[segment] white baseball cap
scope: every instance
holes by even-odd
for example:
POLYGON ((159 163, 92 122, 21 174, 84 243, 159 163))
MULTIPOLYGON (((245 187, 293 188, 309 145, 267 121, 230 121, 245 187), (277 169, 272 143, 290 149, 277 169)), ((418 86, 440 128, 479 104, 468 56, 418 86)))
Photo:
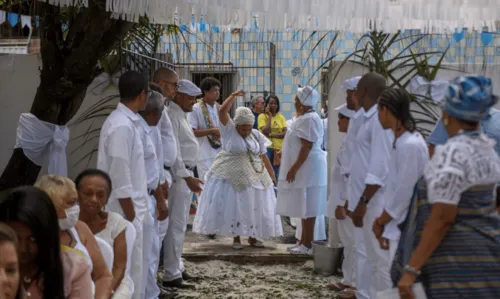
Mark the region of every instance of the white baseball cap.
POLYGON ((344 117, 352 118, 356 112, 347 108, 347 104, 344 104, 340 106, 336 108, 335 107, 335 112, 336 111, 340 114, 346 116, 344 117))
POLYGON ((358 84, 361 78, 361 76, 356 76, 358 77, 355 77, 345 80, 342 85, 342 88, 347 91, 348 90, 352 90, 352 91, 357 89, 358 84))
POLYGON ((192 82, 188 80, 184 79, 183 79, 179 81, 179 86, 177 92, 185 94, 189 96, 197 96, 202 95, 202 92, 200 88, 198 87, 192 82))

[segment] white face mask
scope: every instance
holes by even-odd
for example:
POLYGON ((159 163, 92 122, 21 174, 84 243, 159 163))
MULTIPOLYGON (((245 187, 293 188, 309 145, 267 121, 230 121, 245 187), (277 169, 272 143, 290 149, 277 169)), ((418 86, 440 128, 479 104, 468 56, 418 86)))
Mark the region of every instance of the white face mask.
POLYGON ((62 219, 58 219, 60 229, 63 230, 68 230, 74 227, 76 224, 79 218, 80 209, 79 205, 74 205, 74 206, 65 210, 66 216, 66 218, 62 219))

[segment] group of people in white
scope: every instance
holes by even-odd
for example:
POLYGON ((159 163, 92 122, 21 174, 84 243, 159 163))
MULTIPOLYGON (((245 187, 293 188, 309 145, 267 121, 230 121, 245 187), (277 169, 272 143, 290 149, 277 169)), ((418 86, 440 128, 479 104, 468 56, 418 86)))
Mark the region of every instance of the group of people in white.
POLYGON ((311 86, 299 87, 294 99, 296 116, 287 123, 279 112, 279 99, 275 96, 254 101, 263 114, 239 106, 231 119, 230 112, 237 97, 246 95, 242 90, 233 93, 220 105, 218 101, 221 85, 215 78, 204 78, 199 87, 189 80, 180 80, 174 69, 160 68, 155 72, 152 84, 140 73, 128 70, 119 79, 120 103, 103 124, 99 140, 97 168, 84 170, 75 180, 55 175, 44 176, 32 187, 23 187, 7 191, 0 201, 0 227, 0 251, 5 249, 2 242, 12 242, 20 253, 21 285, 5 291, 13 298, 52 298, 147 299, 172 297, 174 288, 192 288, 198 279, 184 269, 182 253, 193 193, 200 197, 192 231, 214 238, 218 235, 232 237, 235 251, 248 246, 262 248, 266 238, 283 235, 281 215, 297 219, 297 243, 287 249, 292 254, 312 255, 312 241, 325 238, 324 216, 336 219, 339 238, 344 247, 343 280, 327 285, 342 298, 377 298, 377 293, 398 286, 401 298, 412 298, 412 286, 419 277, 424 283, 428 297, 439 298, 465 293, 484 298, 499 291, 500 279, 500 218, 494 208, 495 185, 500 179, 500 160, 492 142, 481 130, 482 124, 488 136, 499 137, 498 130, 491 130, 490 125, 500 123, 497 112, 492 107, 499 99, 492 94, 491 80, 481 76, 458 77, 448 88, 442 123, 451 138, 444 146, 438 146, 431 161, 426 141, 418 132, 410 111, 410 95, 403 89, 389 88, 383 75, 372 73, 346 80, 342 86, 346 93, 346 103, 335 109, 338 114, 338 130, 344 134, 331 174, 329 195, 324 133, 326 124, 314 110, 321 97, 311 86), (473 267, 471 260, 489 271, 462 271, 473 267), (160 263, 164 268, 163 282, 158 285, 157 274, 160 263), (463 236, 475 241, 469 246, 458 242, 463 236), (248 237, 246 246, 240 238, 248 237))

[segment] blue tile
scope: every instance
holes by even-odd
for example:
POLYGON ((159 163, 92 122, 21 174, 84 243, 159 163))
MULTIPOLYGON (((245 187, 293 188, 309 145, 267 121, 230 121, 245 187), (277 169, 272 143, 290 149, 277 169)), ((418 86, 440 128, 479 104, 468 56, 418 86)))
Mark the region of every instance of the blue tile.
MULTIPOLYGON (((500 56, 500 47, 497 46, 495 49, 495 54, 496 56, 500 56)), ((500 31, 500 28, 499 29, 500 31)))
POLYGON ((460 47, 456 48, 456 55, 460 57, 463 56, 465 56, 465 48, 463 47, 460 47))
POLYGON ((479 47, 475 48, 475 55, 478 56, 483 56, 484 54, 484 48, 482 47, 479 47))
POLYGON ((288 68, 292 67, 293 61, 293 59, 289 58, 285 58, 287 59, 283 59, 283 67, 287 67, 288 68))
POLYGON ((282 93, 283 91, 283 85, 280 83, 276 82, 275 89, 275 93, 282 93))
POLYGON ((257 69, 257 77, 264 77, 265 75, 265 70, 263 69, 257 69))
POLYGON ((229 51, 224 51, 224 62, 229 62, 230 60, 230 55, 229 51))
POLYGON ((292 48, 292 42, 288 41, 285 41, 283 44, 283 49, 286 50, 291 50, 292 48))
POLYGON ((430 41, 430 47, 433 48, 437 48, 438 46, 438 39, 434 38, 431 38, 430 41))
POLYGON ((467 47, 474 47, 475 45, 475 38, 468 38, 467 37, 466 42, 467 47))
POLYGON ((229 32, 224 32, 224 42, 226 43, 230 43, 231 41, 231 33, 229 32))
POLYGON ((276 58, 278 59, 282 59, 283 57, 283 51, 281 50, 277 50, 276 53, 276 58))
POLYGON ((487 56, 486 59, 487 64, 494 64, 494 57, 492 56, 487 56))
POLYGON ((239 44, 235 43, 231 43, 231 48, 229 48, 233 51, 237 51, 239 47, 239 44))
POLYGON ((353 33, 351 32, 345 32, 345 40, 354 40, 355 38, 353 33))
POLYGON ((474 64, 474 57, 472 56, 467 56, 465 60, 467 64, 474 64))
POLYGON ((341 50, 346 48, 345 40, 338 40, 336 41, 336 45, 333 46, 341 50))
POLYGON ((291 85, 293 84, 292 77, 290 76, 284 76, 286 77, 282 77, 283 84, 286 85, 291 85))
POLYGON ((249 77, 248 84, 252 86, 255 86, 257 82, 257 78, 255 77, 249 77))
POLYGON ((448 56, 448 54, 445 58, 445 60, 449 63, 456 63, 457 58, 455 57, 457 56, 448 56))

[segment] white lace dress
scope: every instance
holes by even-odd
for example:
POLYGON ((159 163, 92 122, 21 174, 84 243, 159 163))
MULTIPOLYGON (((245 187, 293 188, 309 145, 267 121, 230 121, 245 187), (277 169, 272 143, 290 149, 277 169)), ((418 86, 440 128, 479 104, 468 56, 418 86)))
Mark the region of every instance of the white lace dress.
MULTIPOLYGON (((242 189, 236 188, 230 181, 215 174, 213 170, 216 160, 207 174, 193 226, 193 231, 202 234, 214 234, 226 236, 247 236, 257 238, 273 237, 282 235, 281 217, 276 214, 276 199, 274 189, 272 184, 266 187, 259 181, 253 182, 242 189)), ((245 139, 240 136, 232 120, 229 120, 225 127, 221 124, 220 129, 222 140, 222 152, 241 154, 237 159, 250 159, 249 155, 245 154, 249 151, 256 155, 261 155, 266 153, 269 140, 257 130, 253 130, 252 134, 245 139)))

